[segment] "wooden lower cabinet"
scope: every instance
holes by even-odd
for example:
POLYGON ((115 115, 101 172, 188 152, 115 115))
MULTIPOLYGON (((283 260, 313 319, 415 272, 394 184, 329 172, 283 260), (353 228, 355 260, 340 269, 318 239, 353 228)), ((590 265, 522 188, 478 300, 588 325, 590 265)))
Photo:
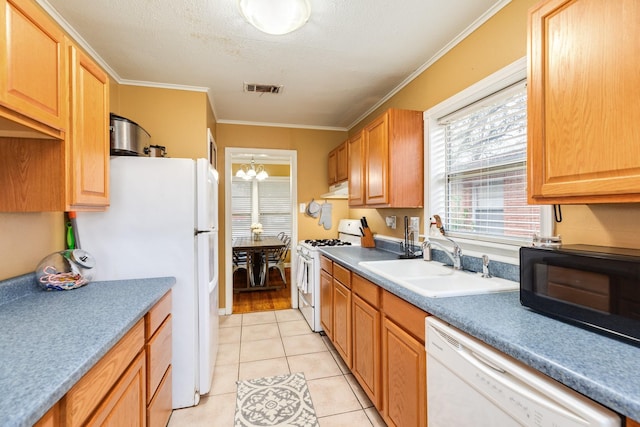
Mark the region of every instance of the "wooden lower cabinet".
MULTIPOLYGON (((143 351, 144 341, 144 323, 141 319, 98 363, 73 386, 61 400, 62 425, 70 427, 84 425, 89 418, 102 403, 101 402, 110 400, 110 393, 136 357, 143 351)), ((145 377, 143 356, 143 369, 142 378, 144 386, 145 377)), ((142 408, 144 408, 145 396, 143 392, 142 408)))
POLYGON ((171 331, 171 292, 168 292, 137 324, 64 395, 35 425, 39 427, 109 426, 142 426, 161 427, 167 425, 172 410, 171 331))
POLYGON ((424 343, 417 340, 390 319, 385 317, 382 321, 382 365, 383 387, 383 418, 388 426, 406 427, 415 426, 426 426, 427 419, 426 408, 426 354, 424 343))
POLYGON ((172 354, 172 321, 171 310, 172 304, 171 293, 167 293, 145 316, 145 332, 146 340, 145 349, 147 365, 147 372, 146 389, 147 393, 146 406, 147 426, 159 427, 167 425, 172 411, 172 372, 171 368, 172 354))
POLYGON ((333 279, 331 274, 325 270, 321 270, 320 275, 320 321, 324 331, 329 338, 333 341, 333 279))
POLYGON ((372 306, 355 293, 355 284, 352 299, 352 335, 353 339, 352 362, 352 371, 354 376, 358 381, 369 398, 378 410, 382 408, 380 347, 381 329, 381 317, 380 312, 377 308, 372 306))
POLYGON ((627 418, 626 421, 625 427, 640 427, 640 423, 636 421, 632 420, 634 419, 627 418))
POLYGON ((334 318, 333 331, 333 342, 336 349, 344 361, 347 367, 351 368, 352 364, 351 355, 352 344, 351 305, 351 290, 334 278, 333 283, 333 314, 334 318))
POLYGON ((109 394, 89 419, 86 424, 92 426, 111 426, 116 427, 125 426, 129 426, 133 427, 146 425, 146 416, 145 405, 146 401, 145 376, 145 357, 144 352, 138 355, 134 361, 125 372, 109 394))

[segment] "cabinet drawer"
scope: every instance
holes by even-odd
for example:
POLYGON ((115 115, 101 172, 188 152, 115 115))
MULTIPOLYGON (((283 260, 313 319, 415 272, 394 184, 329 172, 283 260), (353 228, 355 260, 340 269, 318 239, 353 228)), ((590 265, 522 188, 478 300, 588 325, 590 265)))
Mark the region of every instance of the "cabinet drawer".
POLYGON ((368 280, 356 274, 353 274, 352 279, 352 292, 358 295, 365 301, 371 305, 376 308, 380 308, 380 289, 382 289, 368 280))
POLYGON ((148 389, 147 404, 151 401, 167 369, 171 363, 172 357, 172 317, 169 316, 150 340, 146 343, 147 371, 147 391, 148 389))
POLYGON ((64 425, 71 426, 81 425, 94 410, 97 404, 102 401, 125 371, 135 357, 144 348, 144 323, 142 319, 88 372, 84 375, 68 393, 61 399, 61 408, 63 415, 64 425))
POLYGON ((145 336, 148 341, 158 328, 171 313, 172 304, 171 291, 170 291, 157 302, 145 316, 145 336))
POLYGON ((322 256, 321 255, 320 260, 321 269, 326 271, 330 274, 333 274, 333 263, 329 258, 322 256))
POLYGON ((336 263, 333 263, 333 277, 344 285, 350 289, 351 287, 351 272, 347 269, 336 263))
POLYGON ((382 297, 382 310, 385 316, 393 319, 395 323, 403 328, 424 345, 425 339, 425 319, 429 314, 396 296, 384 290, 382 297))
POLYGON ((163 427, 167 425, 170 416, 172 412, 172 370, 170 365, 160 384, 156 393, 147 408, 147 427, 163 427))

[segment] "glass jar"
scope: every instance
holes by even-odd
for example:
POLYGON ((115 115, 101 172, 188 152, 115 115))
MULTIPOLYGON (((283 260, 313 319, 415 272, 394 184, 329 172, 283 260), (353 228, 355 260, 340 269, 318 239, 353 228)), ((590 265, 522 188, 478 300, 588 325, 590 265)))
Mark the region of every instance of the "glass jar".
POLYGON ((36 269, 36 276, 38 284, 46 290, 66 290, 75 289, 85 285, 91 281, 95 272, 95 259, 87 252, 81 249, 72 249, 52 253, 41 260, 36 269))

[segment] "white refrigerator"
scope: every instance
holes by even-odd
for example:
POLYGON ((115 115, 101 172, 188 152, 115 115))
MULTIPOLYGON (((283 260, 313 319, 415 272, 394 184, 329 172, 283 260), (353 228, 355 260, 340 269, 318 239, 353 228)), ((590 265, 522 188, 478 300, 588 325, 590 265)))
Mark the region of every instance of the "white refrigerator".
POLYGON ((176 283, 172 289, 172 377, 173 409, 197 405, 201 395, 209 392, 218 345, 218 175, 206 159, 151 158, 147 157, 112 157, 110 165, 110 207, 104 212, 77 213, 77 223, 81 247, 96 258, 94 281, 170 276, 176 277, 176 283))

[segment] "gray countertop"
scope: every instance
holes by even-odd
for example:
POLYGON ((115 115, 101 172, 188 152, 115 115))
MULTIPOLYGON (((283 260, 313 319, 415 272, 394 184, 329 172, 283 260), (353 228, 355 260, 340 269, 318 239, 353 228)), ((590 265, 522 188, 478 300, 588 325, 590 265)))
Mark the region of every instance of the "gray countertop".
POLYGON ((118 342, 175 283, 175 279, 170 277, 164 278, 95 282, 74 290, 64 291, 43 291, 36 285, 35 273, 0 282, 0 426, 31 426, 51 407, 118 342))
POLYGON ((517 359, 624 416, 640 421, 640 348, 536 313, 522 306, 517 291, 471 296, 444 298, 427 298, 406 289, 359 266, 359 261, 371 261, 397 258, 396 254, 373 248, 349 247, 325 247, 320 250, 330 258, 429 313, 517 359))

